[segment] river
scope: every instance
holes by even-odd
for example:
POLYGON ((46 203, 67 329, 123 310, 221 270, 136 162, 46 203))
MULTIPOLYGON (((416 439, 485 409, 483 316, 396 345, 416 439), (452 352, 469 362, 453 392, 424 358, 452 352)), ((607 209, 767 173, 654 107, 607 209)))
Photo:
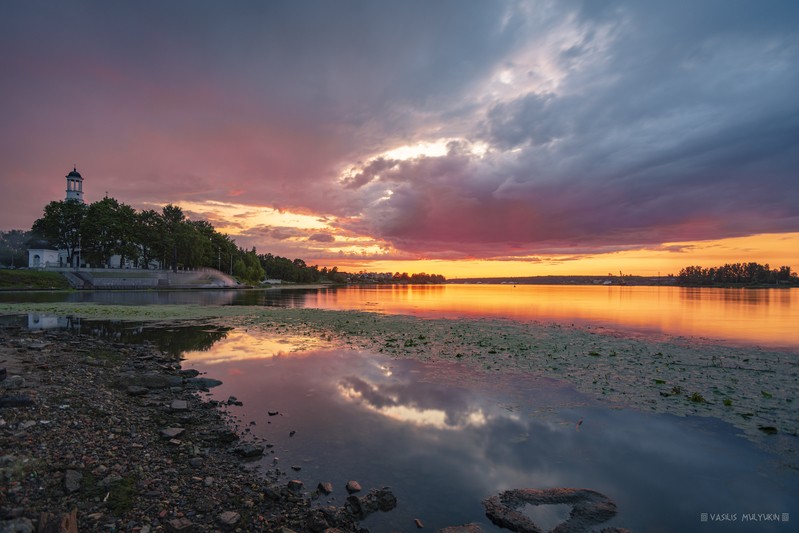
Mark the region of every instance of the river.
POLYGON ((185 304, 214 305, 243 305, 358 310, 429 317, 464 318, 505 318, 515 320, 599 325, 624 331, 698 337, 729 342, 799 349, 799 289, 730 289, 645 286, 489 285, 378 285, 301 289, 281 288, 227 291, 99 291, 64 293, 60 292, 0 292, 0 302, 55 302, 60 301, 134 305, 185 304))

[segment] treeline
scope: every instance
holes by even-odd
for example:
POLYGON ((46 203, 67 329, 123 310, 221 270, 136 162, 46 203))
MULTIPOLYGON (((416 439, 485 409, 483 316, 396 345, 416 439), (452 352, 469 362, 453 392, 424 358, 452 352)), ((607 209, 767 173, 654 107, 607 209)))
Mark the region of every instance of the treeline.
POLYGON ((265 275, 254 249, 249 251, 239 248, 228 235, 217 232, 211 224, 204 220, 190 220, 177 205, 166 205, 160 212, 153 210, 138 211, 110 196, 90 204, 68 200, 50 202, 44 209, 43 216, 35 221, 29 234, 31 239, 44 239, 57 248, 67 251, 66 265, 87 265, 99 267, 111 267, 111 257, 120 256, 119 265, 137 268, 164 268, 189 270, 206 267, 215 268, 248 281, 260 281, 265 275))
POLYGON ((799 279, 796 272, 792 272, 791 267, 785 265, 772 270, 768 264, 763 265, 753 262, 747 263, 734 263, 716 267, 704 268, 700 266, 691 266, 683 268, 680 272, 677 279, 678 283, 682 285, 765 285, 788 284, 799 284, 799 279))
POLYGON ((217 231, 207 220, 190 220, 180 207, 168 204, 161 211, 147 210, 139 211, 111 197, 89 204, 68 200, 50 202, 44 209, 43 216, 35 221, 30 231, 14 230, 0 233, 0 264, 15 267, 27 267, 27 249, 32 241, 41 239, 56 248, 66 252, 66 266, 110 267, 115 256, 114 266, 149 269, 154 268, 190 270, 201 268, 214 268, 250 283, 260 283, 266 278, 298 283, 444 283, 445 277, 433 274, 376 274, 339 272, 337 267, 330 268, 307 265, 304 260, 257 253, 255 248, 248 250, 238 247, 232 238, 217 231))
POLYGON ((258 257, 262 266, 266 272, 268 278, 279 279, 283 281, 299 283, 316 283, 322 281, 326 281, 336 283, 347 283, 348 279, 346 274, 338 272, 337 266, 330 269, 323 267, 320 269, 317 265, 309 266, 301 259, 295 259, 291 260, 287 258, 270 254, 260 254, 258 257))

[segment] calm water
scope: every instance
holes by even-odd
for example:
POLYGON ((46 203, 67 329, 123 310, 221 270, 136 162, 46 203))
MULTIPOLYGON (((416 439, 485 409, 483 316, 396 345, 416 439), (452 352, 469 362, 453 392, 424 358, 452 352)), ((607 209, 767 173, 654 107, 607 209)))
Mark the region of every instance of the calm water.
MULTIPOLYGON (((183 366, 196 368, 225 382, 211 393, 220 401, 234 394, 245 406, 230 408, 242 426, 274 446, 261 462, 261 468, 287 471, 286 479, 301 479, 310 491, 321 481, 331 481, 335 488, 330 504, 341 505, 346 496, 343 488, 349 478, 358 480, 366 490, 390 485, 399 500, 398 509, 371 517, 364 523, 374 531, 412 531, 415 517, 421 519, 428 530, 477 521, 488 531, 500 531, 487 521, 480 501, 498 492, 512 488, 584 487, 601 492, 617 502, 619 513, 613 520, 596 528, 612 525, 638 531, 790 531, 789 524, 741 523, 743 513, 788 513, 798 517, 799 478, 794 470, 781 471, 775 460, 738 435, 734 428, 717 420, 656 415, 602 407, 562 383, 525 375, 499 376, 477 372, 461 364, 388 359, 379 354, 344 350, 296 350, 299 339, 275 339, 234 329, 207 350, 188 352, 183 366), (701 523, 701 513, 738 513, 737 523, 701 523)), ((568 506, 541 506, 527 511, 546 531, 568 516, 568 506)))
MULTIPOLYGON (((317 503, 343 505, 346 480, 357 479, 366 490, 390 485, 399 499, 398 509, 371 517, 364 523, 374 531, 415 531, 414 519, 419 518, 428 530, 476 521, 487 531, 500 531, 487 521, 480 501, 500 491, 513 488, 581 487, 599 491, 617 502, 618 516, 596 528, 615 526, 638 531, 791 531, 792 522, 761 523, 743 522, 743 514, 784 514, 799 521, 799 476, 794 468, 785 469, 779 460, 748 442, 732 425, 713 419, 669 416, 606 408, 561 382, 529 375, 485 373, 456 363, 388 359, 381 354, 348 350, 321 350, 315 338, 280 338, 224 327, 153 327, 145 324, 75 319, 31 314, 25 317, 4 317, 2 323, 26 324, 32 328, 64 327, 125 342, 155 341, 160 348, 185 357, 184 366, 198 369, 225 382, 210 393, 221 401, 232 395, 245 402, 243 407, 229 407, 242 429, 274 445, 259 466, 286 472, 285 480, 298 478, 312 491, 321 480, 333 482, 333 496, 317 503), (701 522, 701 513, 736 515, 736 522, 701 522)), ((635 287, 567 287, 445 286, 191 293, 79 293, 73 296, 104 303, 193 303, 323 307, 435 316, 504 317, 514 319, 598 323, 628 329, 708 336, 728 340, 798 346, 788 320, 796 315, 796 291, 730 291, 635 287)), ((546 530, 568 517, 568 506, 531 506, 524 511, 546 530)), ((796 439, 782 434, 773 438, 796 439)))
POLYGON ((705 337, 733 342, 799 348, 799 289, 721 289, 664 287, 478 285, 439 285, 435 286, 375 286, 311 289, 276 289, 233 291, 32 293, 0 293, 0 302, 33 301, 78 301, 140 305, 180 304, 282 306, 336 309, 355 309, 432 317, 500 317, 521 320, 533 320, 604 325, 623 330, 663 333, 669 335, 705 337))

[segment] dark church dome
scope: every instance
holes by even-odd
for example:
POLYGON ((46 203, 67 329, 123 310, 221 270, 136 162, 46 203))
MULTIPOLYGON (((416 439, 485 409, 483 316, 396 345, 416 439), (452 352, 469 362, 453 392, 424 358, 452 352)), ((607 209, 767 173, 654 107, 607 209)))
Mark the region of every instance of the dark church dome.
POLYGON ((78 171, 77 173, 76 167, 73 167, 73 169, 66 177, 78 178, 82 179, 82 177, 78 171))

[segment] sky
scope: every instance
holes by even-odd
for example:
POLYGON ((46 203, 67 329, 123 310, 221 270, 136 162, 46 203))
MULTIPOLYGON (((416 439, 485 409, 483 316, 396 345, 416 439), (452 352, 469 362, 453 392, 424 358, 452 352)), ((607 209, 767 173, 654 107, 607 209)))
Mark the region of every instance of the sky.
POLYGON ((140 1, 136 2, 7 0, 0 2, 0 229, 28 229, 48 202, 65 198, 66 175, 76 164, 88 203, 109 195, 140 210, 179 204, 191 219, 206 219, 246 248, 345 270, 433 272, 452 277, 629 273, 644 275, 676 273, 684 266, 750 261, 799 267, 799 3, 792 1, 514 1, 510 0, 352 1, 140 1))

